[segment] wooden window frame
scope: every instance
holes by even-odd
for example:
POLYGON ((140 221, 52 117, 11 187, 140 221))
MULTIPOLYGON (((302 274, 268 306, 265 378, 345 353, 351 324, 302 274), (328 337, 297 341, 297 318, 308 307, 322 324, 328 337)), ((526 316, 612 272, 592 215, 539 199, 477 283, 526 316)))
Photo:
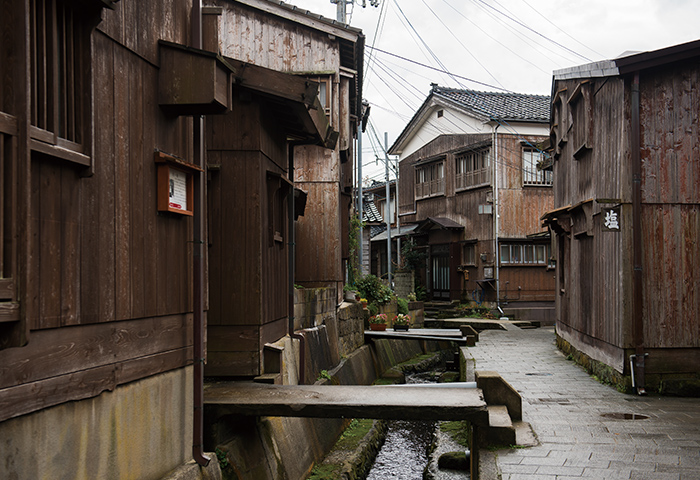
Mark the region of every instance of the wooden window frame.
POLYGON ((476 266, 477 262, 476 247, 476 243, 465 243, 462 247, 462 265, 467 266, 476 266), (468 251, 471 251, 471 254, 468 254, 468 251))
POLYGON ((77 4, 68 0, 30 0, 29 34, 30 38, 30 133, 32 150, 68 161, 83 167, 92 167, 91 140, 92 132, 91 123, 91 58, 90 35, 93 22, 77 4))
POLYGON ((415 172, 414 176, 415 182, 415 196, 416 200, 432 197, 444 195, 445 191, 445 158, 439 160, 421 164, 415 166, 415 172))
POLYGON ((267 180, 268 242, 269 247, 277 246, 283 248, 287 237, 288 221, 287 209, 285 207, 285 202, 290 196, 294 190, 293 183, 281 173, 271 171, 267 171, 266 176, 267 180))
POLYGON ((528 187, 551 187, 553 184, 553 170, 538 170, 537 164, 544 160, 546 154, 543 151, 532 146, 526 145, 522 147, 522 185, 528 187), (536 153, 537 158, 534 157, 536 153), (528 154, 530 157, 528 161, 528 154))
POLYGON ((573 147, 573 158, 579 160, 586 157, 586 153, 592 150, 591 140, 592 124, 591 85, 589 80, 585 80, 578 84, 572 93, 568 100, 569 123, 567 136, 573 147))
POLYGON ((489 145, 458 152, 455 156, 455 189, 458 191, 481 187, 490 185, 492 180, 492 175, 491 146, 489 145))
POLYGON ((549 251, 549 245, 538 243, 526 243, 504 242, 499 245, 499 264, 506 266, 537 266, 548 267, 549 251), (517 251, 517 257, 514 261, 514 255, 517 251), (507 251, 507 257, 503 254, 507 251))

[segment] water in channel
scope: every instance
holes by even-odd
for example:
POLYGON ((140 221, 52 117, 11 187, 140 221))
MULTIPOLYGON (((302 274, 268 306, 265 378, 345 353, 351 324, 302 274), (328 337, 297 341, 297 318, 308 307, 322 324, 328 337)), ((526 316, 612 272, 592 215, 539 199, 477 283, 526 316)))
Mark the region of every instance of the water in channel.
MULTIPOLYGON (((366 480, 384 480, 388 479, 405 480, 422 480, 424 470, 428 462, 428 452, 432 439, 435 423, 431 421, 411 421, 397 420, 390 422, 385 442, 377 455, 373 466, 368 475, 366 480)), ((406 383, 434 383, 432 372, 427 374, 414 374, 406 377, 406 383)))

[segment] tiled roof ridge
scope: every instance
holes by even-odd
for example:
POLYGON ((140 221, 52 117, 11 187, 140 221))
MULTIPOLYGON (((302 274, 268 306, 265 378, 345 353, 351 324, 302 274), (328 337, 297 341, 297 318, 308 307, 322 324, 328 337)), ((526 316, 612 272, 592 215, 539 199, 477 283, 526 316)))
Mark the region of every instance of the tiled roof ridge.
POLYGON ((545 121, 549 121, 549 111, 550 95, 531 94, 514 92, 499 92, 443 87, 432 83, 432 94, 440 95, 488 117, 495 119, 509 119, 514 120, 521 119, 545 121), (509 103, 510 99, 514 103, 509 103))

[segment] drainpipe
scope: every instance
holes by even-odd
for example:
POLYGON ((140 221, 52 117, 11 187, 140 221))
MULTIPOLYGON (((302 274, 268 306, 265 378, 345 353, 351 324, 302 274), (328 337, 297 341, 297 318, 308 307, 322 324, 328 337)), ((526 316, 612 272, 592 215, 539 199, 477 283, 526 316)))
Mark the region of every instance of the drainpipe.
MULTIPOLYGON (((204 232, 203 227, 204 175, 201 171, 194 175, 193 197, 194 195, 193 242, 193 356, 194 378, 193 407, 194 412, 193 425, 193 441, 192 450, 193 458, 200 466, 207 466, 210 459, 203 454, 203 383, 204 349, 203 266, 203 254, 204 232)), ((204 170, 204 164, 203 117, 196 114, 193 118, 193 143, 195 164, 204 170)), ((201 0, 194 0, 192 8, 192 39, 193 47, 202 49, 202 23, 201 0)))
MULTIPOLYGON (((358 207, 358 215, 360 224, 362 223, 363 215, 363 196, 362 173, 362 163, 363 159, 362 148, 362 113, 361 111, 360 120, 360 124, 358 125, 357 142, 357 161, 358 199, 357 203, 358 207)), ((363 228, 359 228, 358 251, 358 260, 359 270, 358 272, 360 277, 364 275, 363 270, 363 245, 364 235, 363 228)), ((357 278, 352 280, 356 282, 357 278)))
POLYGON ((500 125, 497 122, 493 130, 493 144, 494 148, 493 163, 493 169, 494 173, 493 178, 493 198, 494 232, 494 258, 495 276, 497 303, 497 308, 501 316, 505 315, 500 305, 500 273, 499 250, 499 244, 498 240, 499 230, 499 197, 498 174, 498 140, 497 131, 500 125))
POLYGON ((631 117, 631 163, 633 182, 632 202, 633 214, 633 239, 633 305, 632 309, 635 353, 630 359, 635 358, 635 367, 631 377, 636 380, 636 390, 639 395, 645 395, 645 365, 644 338, 642 285, 643 281, 642 270, 641 194, 640 121, 640 107, 639 72, 635 72, 632 82, 630 113, 631 117))
POLYGON ((295 226, 294 183, 294 145, 289 144, 288 149, 288 178, 291 183, 292 190, 288 198, 288 273, 289 295, 288 333, 290 338, 299 340, 299 374, 298 383, 303 385, 305 382, 305 337, 294 332, 294 297, 295 289, 294 285, 295 277, 295 226))

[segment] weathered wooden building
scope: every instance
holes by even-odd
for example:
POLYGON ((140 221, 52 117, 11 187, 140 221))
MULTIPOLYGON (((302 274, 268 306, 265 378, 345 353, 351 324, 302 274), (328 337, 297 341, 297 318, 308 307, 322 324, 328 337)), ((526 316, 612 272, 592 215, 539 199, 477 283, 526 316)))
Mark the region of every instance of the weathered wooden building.
POLYGON ((391 148, 390 153, 400 155, 399 216, 402 225, 412 223, 417 225, 411 235, 429 256, 424 281, 432 298, 438 300, 468 299, 523 306, 538 303, 545 307, 554 301, 553 273, 548 268, 549 242, 539 223, 539 216, 552 205, 551 172, 539 172, 537 165, 543 158, 541 143, 546 137, 548 98, 534 95, 494 93, 444 88, 433 85, 430 95, 391 148), (455 124, 463 127, 463 131, 474 133, 440 134, 418 148, 417 143, 420 138, 431 138, 431 132, 454 128, 455 124))
MULTIPOLYGON (((0 478, 158 478, 192 457, 193 235, 191 179, 197 175, 193 118, 167 113, 159 104, 164 88, 160 40, 190 46, 192 38, 192 3, 179 1, 29 0, 2 2, 0 49, 0 173, 2 180, 0 216, 0 282, 2 294, 0 313, 0 478), (168 176, 161 182, 158 171, 171 169, 170 180, 178 179, 177 198, 168 198, 168 176)), ((213 85, 197 73, 202 93, 213 85)))
POLYGON ((360 101, 364 38, 361 31, 283 3, 264 0, 218 0, 204 10, 205 48, 217 51, 234 67, 233 110, 208 122, 207 144, 210 167, 210 298, 207 375, 256 376, 264 373, 264 345, 275 342, 296 328, 291 322, 290 291, 294 284, 334 287, 341 295, 349 249, 348 239, 352 181, 352 158, 360 101), (287 200, 295 191, 297 210, 291 218, 287 200), (288 262, 291 251, 296 262, 288 262), (248 74, 250 82, 240 81, 248 74), (295 232, 288 230, 294 224, 295 232))
POLYGON ((203 463, 201 405, 202 335, 208 308, 215 331, 232 308, 247 327, 243 334, 209 336, 215 374, 221 344, 234 343, 231 365, 243 366, 231 375, 259 375, 264 343, 280 339, 290 331, 290 241, 294 202, 302 205, 304 195, 293 187, 292 169, 295 150, 316 144, 321 152, 339 142, 320 99, 318 81, 219 55, 216 28, 221 12, 189 1, 28 0, 2 3, 0 50, 0 177, 0 439, 0 478, 158 478, 194 457, 203 463))
POLYGON ((636 387, 675 393, 685 384, 697 392, 700 367, 700 151, 699 118, 700 40, 651 52, 647 52, 554 72, 553 82, 551 136, 553 146, 554 208, 542 218, 556 236, 557 284, 557 331, 560 338, 582 353, 624 375, 635 374, 636 387), (631 373, 630 361, 636 365, 631 373))

